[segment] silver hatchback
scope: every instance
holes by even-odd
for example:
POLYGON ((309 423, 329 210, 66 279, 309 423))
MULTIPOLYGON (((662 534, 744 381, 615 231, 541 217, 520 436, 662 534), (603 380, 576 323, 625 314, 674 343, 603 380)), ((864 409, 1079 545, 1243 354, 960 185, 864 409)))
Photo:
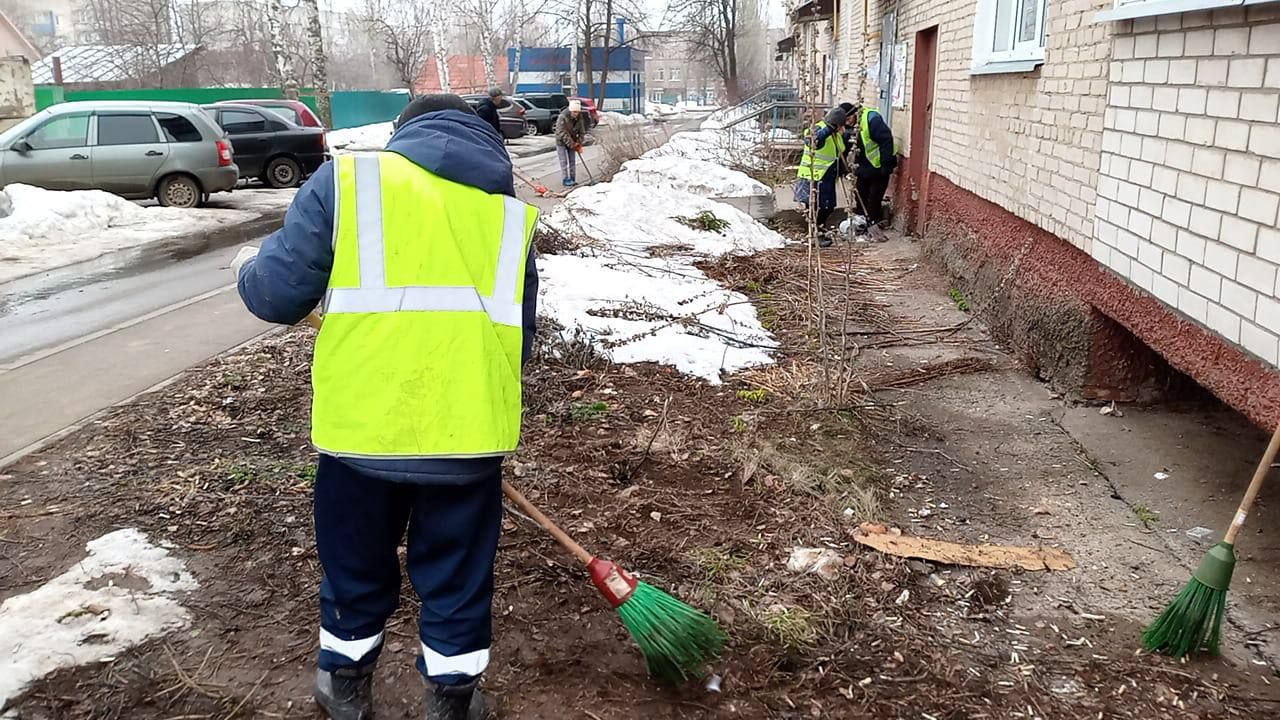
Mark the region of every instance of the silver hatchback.
POLYGON ((212 193, 233 190, 240 174, 234 162, 232 146, 222 130, 196 104, 140 101, 87 101, 54 105, 0 134, 0 186, 22 183, 53 190, 101 189, 132 199, 155 197, 163 206, 196 207, 212 193))

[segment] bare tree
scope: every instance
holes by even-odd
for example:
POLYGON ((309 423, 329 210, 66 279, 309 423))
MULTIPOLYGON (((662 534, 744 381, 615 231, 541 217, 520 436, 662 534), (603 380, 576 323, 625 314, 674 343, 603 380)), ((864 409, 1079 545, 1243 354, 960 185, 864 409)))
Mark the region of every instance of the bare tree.
POLYGON ((739 56, 744 41, 743 30, 759 23, 760 4, 754 0, 673 0, 668 8, 678 28, 686 33, 696 56, 713 66, 720 76, 731 102, 737 102, 743 89, 739 56))
POLYGON ((446 35, 444 6, 440 4, 432 5, 430 23, 433 52, 437 66, 437 70, 442 91, 449 94, 452 90, 452 86, 448 68, 449 47, 446 35))
POLYGON ((466 0, 463 7, 467 17, 465 22, 476 31, 479 51, 484 67, 486 81, 489 86, 499 85, 496 73, 496 54, 498 50, 497 9, 499 4, 498 0, 466 0))
POLYGON ((311 60, 311 70, 312 84, 316 95, 317 107, 322 122, 328 127, 332 127, 332 115, 327 68, 327 58, 324 45, 323 30, 318 0, 304 0, 308 13, 308 27, 307 31, 311 60))
POLYGON ((285 9, 281 0, 268 0, 267 22, 274 67, 275 80, 287 98, 297 99, 299 95, 299 85, 292 58, 287 49, 285 31, 288 21, 285 9))
POLYGON ((433 0, 366 0, 364 19, 373 35, 379 39, 383 45, 387 62, 393 67, 400 81, 412 91, 426 60, 431 54, 433 46, 434 23, 433 0))

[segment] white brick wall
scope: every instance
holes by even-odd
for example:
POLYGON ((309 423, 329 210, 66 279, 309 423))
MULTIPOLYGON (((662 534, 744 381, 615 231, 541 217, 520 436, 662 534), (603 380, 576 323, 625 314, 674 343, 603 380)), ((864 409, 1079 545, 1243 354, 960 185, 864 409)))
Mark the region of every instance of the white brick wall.
POLYGON ((1238 9, 1203 13, 1161 16, 1158 22, 1115 22, 1095 215, 1092 255, 1108 268, 1214 332, 1273 365, 1280 365, 1280 152, 1280 13, 1247 15, 1238 9))
MULTIPOLYGON (((1111 25, 1091 22, 1099 11, 1113 6, 1114 0, 1053 0, 1049 5, 1045 64, 1035 71, 1016 74, 970 75, 976 0, 898 0, 894 2, 870 2, 865 25, 862 10, 840 11, 843 65, 851 70, 837 94, 844 98, 859 97, 878 103, 878 87, 866 78, 865 70, 878 63, 882 12, 887 8, 897 9, 897 41, 908 44, 904 108, 893 108, 891 124, 900 151, 910 154, 915 34, 926 27, 939 26, 929 169, 948 178, 951 182, 1088 251, 1094 236, 1094 206, 1098 193, 1098 169, 1102 151, 1108 75, 1127 73, 1131 82, 1141 82, 1148 73, 1191 85, 1196 67, 1175 64, 1186 41, 1181 32, 1163 40, 1156 33, 1144 41, 1141 60, 1131 43, 1123 62, 1111 62, 1111 25)), ((1160 139, 1161 118, 1149 94, 1126 106, 1125 122, 1131 129, 1140 123, 1145 135, 1160 139), (1147 111, 1140 119, 1136 107, 1147 111)), ((1175 109, 1180 99, 1176 91, 1161 98, 1175 109)), ((1136 145, 1127 156, 1140 158, 1142 146, 1136 145)), ((1172 118, 1165 132, 1174 133, 1178 120, 1172 118)))

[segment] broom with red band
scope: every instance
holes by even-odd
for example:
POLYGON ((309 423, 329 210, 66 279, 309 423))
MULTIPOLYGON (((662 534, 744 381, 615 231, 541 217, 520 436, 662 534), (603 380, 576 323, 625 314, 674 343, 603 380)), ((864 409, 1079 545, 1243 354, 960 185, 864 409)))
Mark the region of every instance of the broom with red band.
MULTIPOLYGON (((618 611, 620 618, 645 657, 650 674, 672 682, 679 682, 700 674, 707 663, 719 657, 727 637, 711 617, 647 583, 642 582, 613 562, 594 556, 574 540, 504 479, 502 485, 505 496, 587 567, 592 581, 603 597, 618 611)), ((322 325, 322 317, 314 311, 303 321, 318 330, 322 325)))
POLYGON ((592 555, 561 529, 504 479, 503 490, 506 497, 547 531, 558 542, 588 568, 592 581, 603 596, 618 612, 623 623, 645 656, 650 674, 672 682, 678 682, 700 674, 707 663, 718 658, 727 637, 710 616, 639 580, 613 562, 592 555))

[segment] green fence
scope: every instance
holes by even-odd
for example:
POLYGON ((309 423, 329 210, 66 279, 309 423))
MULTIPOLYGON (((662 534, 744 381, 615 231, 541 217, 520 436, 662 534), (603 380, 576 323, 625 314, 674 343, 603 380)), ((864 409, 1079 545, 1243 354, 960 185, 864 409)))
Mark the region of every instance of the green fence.
MULTIPOLYGON (((38 110, 60 102, 98 100, 142 100, 188 102, 198 104, 250 99, 278 99, 284 96, 279 88, 198 88, 71 91, 64 92, 62 87, 51 85, 41 85, 36 87, 36 101, 38 110)), ((332 129, 340 129, 388 121, 396 118, 409 100, 409 94, 401 92, 362 91, 340 91, 331 93, 332 129)), ((313 93, 305 90, 299 99, 314 110, 317 104, 313 93)))
POLYGON ((399 92, 359 91, 339 91, 331 94, 332 123, 334 130, 389 121, 395 119, 409 102, 409 93, 399 92))

